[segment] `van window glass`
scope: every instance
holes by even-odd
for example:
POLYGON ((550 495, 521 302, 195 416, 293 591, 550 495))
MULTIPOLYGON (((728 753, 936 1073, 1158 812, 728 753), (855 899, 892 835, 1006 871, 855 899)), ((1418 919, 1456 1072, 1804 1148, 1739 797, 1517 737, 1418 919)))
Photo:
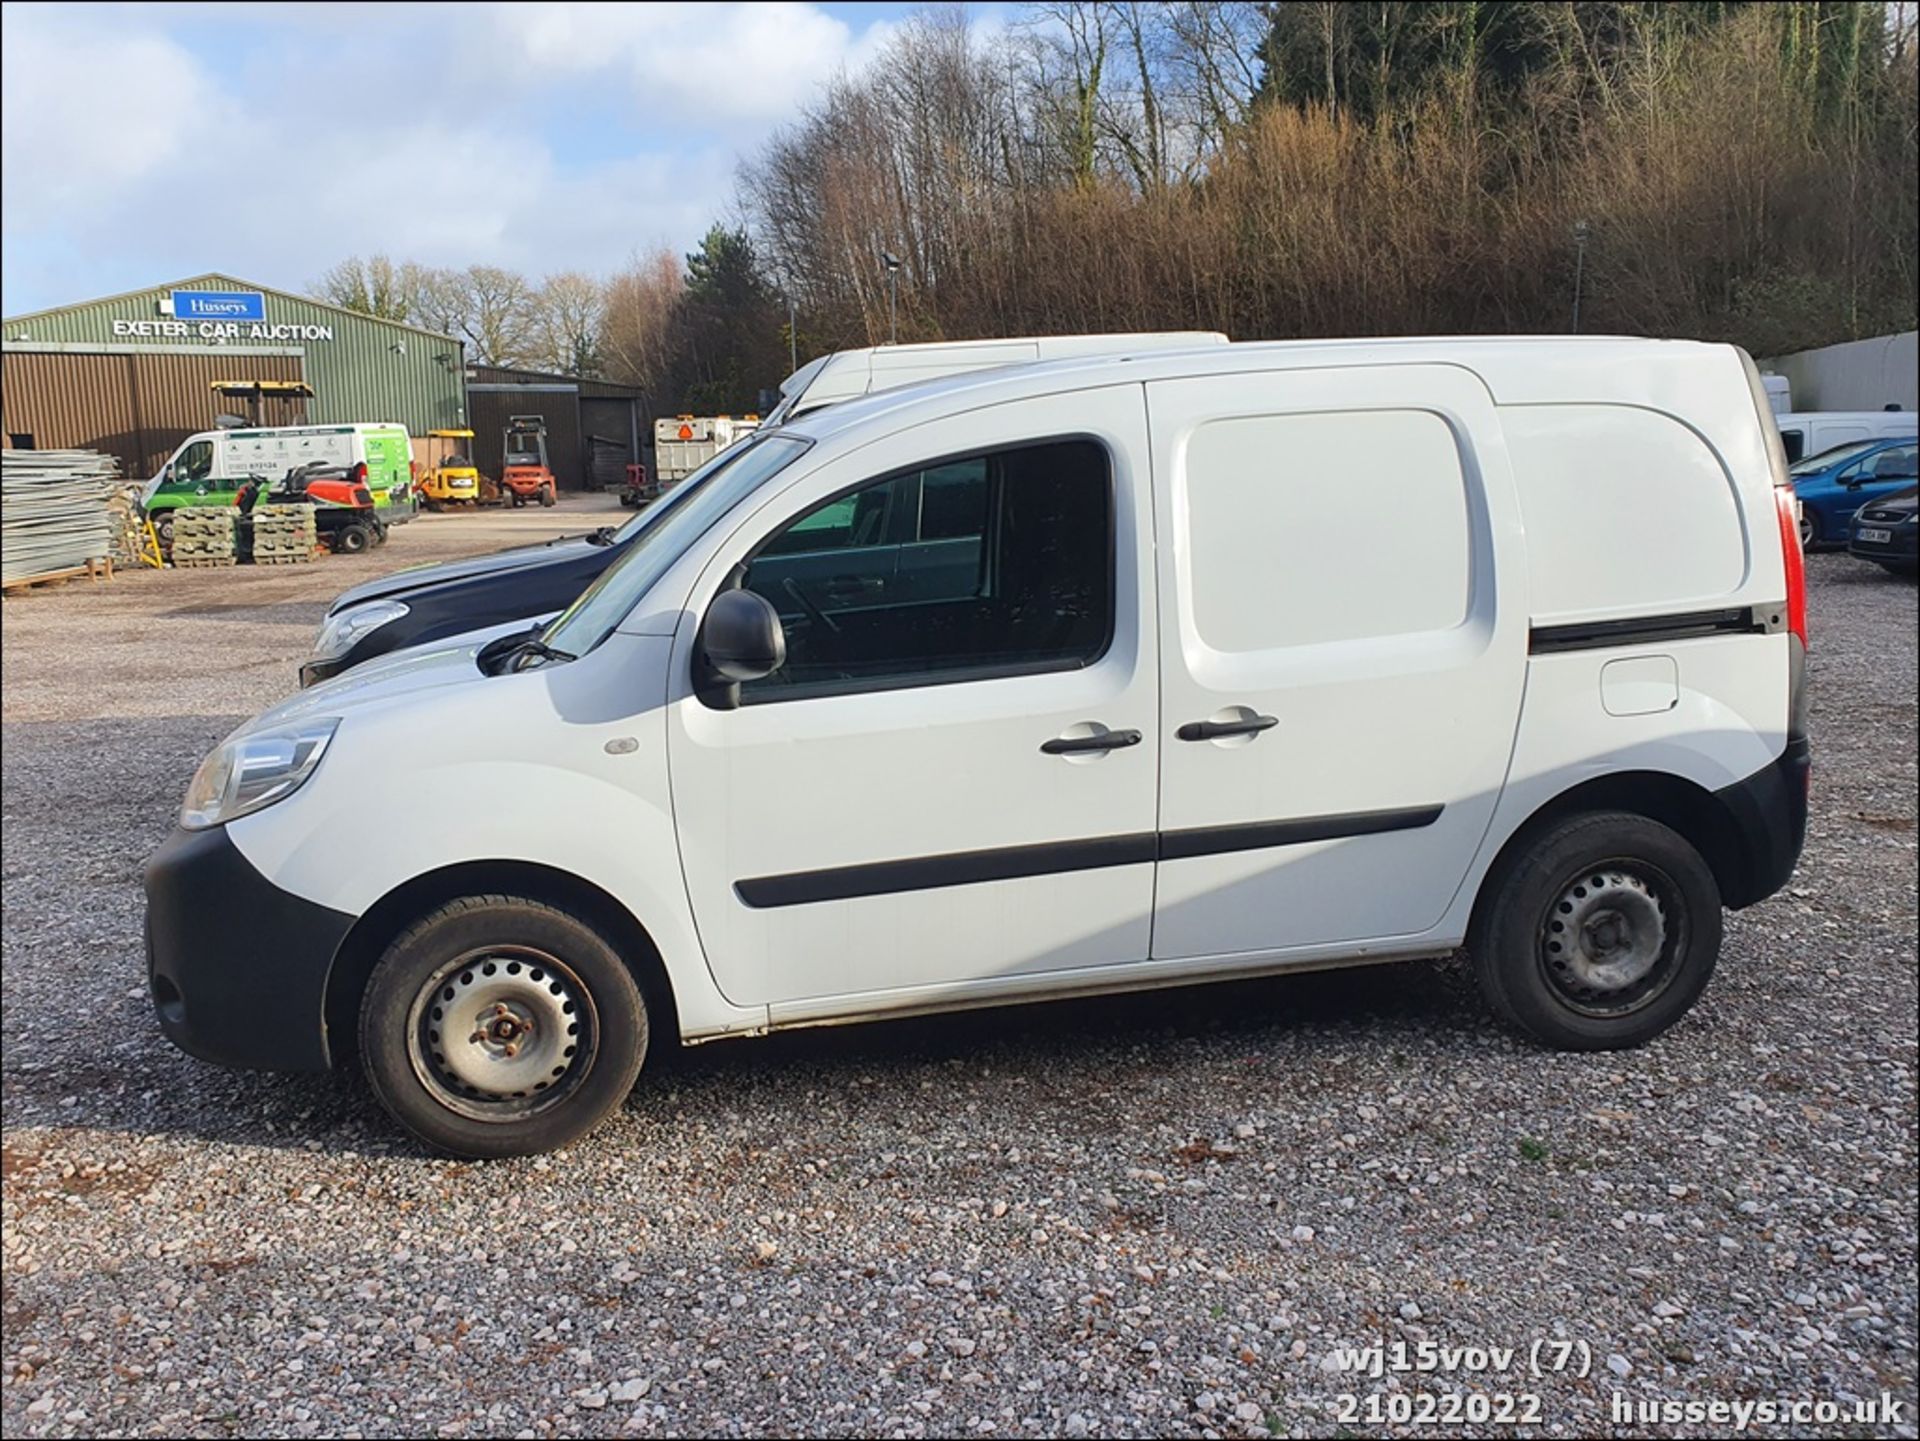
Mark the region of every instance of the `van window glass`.
POLYGON ((1218 652, 1237 653, 1446 629, 1464 620, 1469 593, 1470 555, 1465 483, 1454 433, 1438 415, 1416 410, 1380 410, 1238 418, 1205 424, 1192 435, 1175 489, 1186 519, 1185 574, 1192 624, 1203 644, 1218 652))
POLYGON ((175 480, 196 481, 204 479, 211 474, 213 459, 213 442, 203 440, 191 443, 183 450, 175 468, 175 480))
POLYGON ((745 703, 1080 667, 1105 651, 1113 626, 1112 491, 1108 456, 1098 443, 1076 440, 1033 444, 890 476, 816 506, 769 537, 752 557, 744 583, 780 611, 787 638, 787 661, 774 675, 741 687, 745 703))
POLYGON ((726 512, 810 448, 810 442, 790 437, 760 436, 722 452, 713 463, 675 488, 688 491, 654 520, 635 533, 620 559, 602 573, 542 635, 545 644, 574 656, 583 655, 606 639, 645 593, 695 540, 726 512))
POLYGON ((1805 451, 1805 434, 1797 430, 1782 430, 1782 440, 1786 458, 1790 464, 1801 460, 1805 451))

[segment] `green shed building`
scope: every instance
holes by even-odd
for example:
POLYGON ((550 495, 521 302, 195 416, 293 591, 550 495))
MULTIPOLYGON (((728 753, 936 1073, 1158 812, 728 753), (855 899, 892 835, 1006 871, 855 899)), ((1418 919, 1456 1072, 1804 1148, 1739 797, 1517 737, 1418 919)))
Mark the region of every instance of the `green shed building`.
POLYGON ((44 449, 85 448, 116 454, 129 478, 152 476, 185 436, 214 427, 223 414, 256 425, 398 421, 412 434, 468 424, 465 349, 458 339, 213 273, 168 285, 5 319, 0 325, 0 385, 7 447, 44 449))

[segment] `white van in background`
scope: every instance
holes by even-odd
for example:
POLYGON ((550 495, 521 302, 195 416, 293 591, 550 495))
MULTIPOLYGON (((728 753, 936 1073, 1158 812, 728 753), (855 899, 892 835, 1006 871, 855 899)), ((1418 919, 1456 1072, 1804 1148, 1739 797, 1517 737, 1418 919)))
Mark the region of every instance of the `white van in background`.
POLYGON ((163 549, 170 549, 173 512, 183 507, 232 505, 241 487, 253 476, 275 482, 294 469, 313 464, 337 466, 370 489, 378 516, 391 525, 413 516, 411 440, 405 426, 397 423, 346 423, 219 429, 188 435, 142 490, 143 513, 153 522, 163 549))
POLYGON ((1920 414, 1913 411, 1884 410, 1851 412, 1788 412, 1774 415, 1789 464, 1850 442, 1915 436, 1920 429, 1920 414))
POLYGON ((819 358, 798 369, 780 385, 781 400, 764 423, 773 426, 829 404, 904 385, 997 367, 1101 355, 1122 355, 1230 344, 1225 333, 1202 331, 1047 336, 878 346, 838 351, 819 358))
POLYGON ((267 711, 221 742, 190 782, 178 829, 146 868, 150 988, 163 1031, 194 1056, 256 1068, 324 1069, 354 1053, 389 1113, 431 1145, 475 1157, 566 1145, 622 1103, 653 1043, 1444 954, 1466 944, 1490 1008, 1544 1044, 1584 1051, 1639 1045, 1681 1020, 1707 985, 1721 950, 1722 916, 1785 885, 1806 832, 1805 582, 1787 468, 1756 369, 1732 346, 1543 337, 1236 345, 1009 367, 841 402, 733 445, 545 629, 374 659, 267 711))

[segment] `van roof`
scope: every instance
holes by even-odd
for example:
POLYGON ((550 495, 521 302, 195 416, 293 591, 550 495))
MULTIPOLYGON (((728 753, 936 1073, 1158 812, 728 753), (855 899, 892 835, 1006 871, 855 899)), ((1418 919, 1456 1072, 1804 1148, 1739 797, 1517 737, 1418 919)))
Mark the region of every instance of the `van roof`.
POLYGON ((791 416, 884 389, 986 369, 1082 356, 1229 345, 1227 335, 1209 330, 1012 337, 872 346, 839 351, 820 357, 795 371, 779 388, 791 416))
POLYGON ((1713 354, 1738 355, 1734 346, 1706 342, 1602 336, 1477 336, 1245 342, 1128 354, 1093 355, 961 373, 899 389, 884 390, 801 415, 788 424, 799 434, 818 437, 907 408, 951 409, 950 400, 967 396, 981 403, 1123 383, 1139 383, 1188 377, 1372 363, 1454 365, 1474 372, 1499 404, 1542 404, 1613 399, 1625 403, 1660 404, 1682 383, 1685 368, 1713 354))

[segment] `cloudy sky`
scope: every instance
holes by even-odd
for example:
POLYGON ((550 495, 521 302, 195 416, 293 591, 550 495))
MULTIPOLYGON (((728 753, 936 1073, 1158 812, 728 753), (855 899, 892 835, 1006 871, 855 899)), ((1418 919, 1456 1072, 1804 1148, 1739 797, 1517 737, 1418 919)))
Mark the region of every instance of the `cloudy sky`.
POLYGON ((218 270, 281 288, 302 289, 339 258, 376 252, 438 264, 501 263, 536 274, 576 267, 604 273, 655 242, 683 250, 732 203, 734 166, 843 67, 857 69, 913 7, 905 4, 165 4, 5 4, 4 9, 0 283, 9 315, 218 270))

